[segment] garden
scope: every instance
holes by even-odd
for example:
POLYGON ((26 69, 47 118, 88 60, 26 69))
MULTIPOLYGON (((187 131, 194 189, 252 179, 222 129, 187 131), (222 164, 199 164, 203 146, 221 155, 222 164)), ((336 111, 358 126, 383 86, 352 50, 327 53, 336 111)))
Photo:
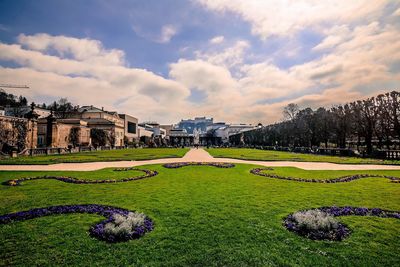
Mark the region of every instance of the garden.
POLYGON ((92 162, 117 161, 132 160, 146 160, 164 158, 174 158, 183 157, 189 149, 185 148, 140 148, 136 149, 105 150, 101 151, 85 152, 73 153, 69 154, 34 156, 33 157, 27 156, 23 156, 16 158, 12 158, 0 159, 0 165, 34 165, 42 164, 43 165, 59 163, 69 163, 92 162))
POLYGON ((308 171, 290 167, 268 168, 244 164, 182 162, 173 164, 148 165, 134 168, 109 168, 90 172, 67 171, 0 171, 0 266, 29 266, 33 265, 50 266, 58 265, 145 266, 221 266, 294 266, 298 265, 329 266, 355 265, 360 266, 394 266, 399 262, 400 196, 400 171, 308 171))
POLYGON ((326 162, 344 164, 382 164, 399 165, 400 161, 396 160, 382 160, 370 158, 350 157, 333 156, 321 155, 298 153, 281 151, 269 150, 264 150, 248 148, 210 148, 206 150, 214 157, 223 158, 231 158, 248 160, 271 161, 288 161, 311 162, 326 162))

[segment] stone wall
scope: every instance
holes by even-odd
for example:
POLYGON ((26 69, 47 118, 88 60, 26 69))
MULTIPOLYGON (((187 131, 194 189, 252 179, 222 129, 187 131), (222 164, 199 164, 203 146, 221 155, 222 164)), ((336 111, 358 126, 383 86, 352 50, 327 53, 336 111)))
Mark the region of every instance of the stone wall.
POLYGON ((20 118, 7 116, 0 116, 0 151, 9 152, 10 147, 16 147, 19 152, 25 149, 30 148, 37 148, 37 124, 36 120, 29 120, 24 118, 20 118))

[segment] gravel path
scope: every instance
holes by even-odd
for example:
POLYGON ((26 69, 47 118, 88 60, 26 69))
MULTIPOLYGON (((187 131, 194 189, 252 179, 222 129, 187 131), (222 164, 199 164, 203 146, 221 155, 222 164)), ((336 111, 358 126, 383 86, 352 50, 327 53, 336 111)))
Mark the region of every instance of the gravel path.
POLYGON ((133 167, 145 165, 170 163, 179 162, 222 162, 244 164, 251 164, 269 167, 295 167, 307 170, 400 170, 400 166, 390 165, 355 164, 340 164, 321 162, 305 162, 283 161, 263 161, 243 160, 227 158, 214 158, 202 148, 189 150, 183 158, 170 158, 139 161, 125 161, 103 162, 77 163, 63 163, 48 165, 0 165, 0 171, 12 170, 19 171, 90 171, 113 167, 133 167))

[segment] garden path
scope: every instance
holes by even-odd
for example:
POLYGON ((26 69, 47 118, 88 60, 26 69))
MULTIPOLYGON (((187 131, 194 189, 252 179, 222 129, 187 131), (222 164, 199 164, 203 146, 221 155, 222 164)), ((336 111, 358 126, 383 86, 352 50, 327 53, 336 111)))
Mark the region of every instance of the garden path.
POLYGON ((264 161, 244 160, 228 158, 213 158, 208 152, 201 148, 197 149, 193 148, 186 153, 183 158, 169 158, 138 161, 124 161, 102 162, 76 163, 63 163, 48 165, 0 165, 0 171, 4 171, 8 170, 13 171, 92 171, 106 168, 131 167, 154 164, 160 164, 178 162, 222 162, 244 164, 251 164, 269 167, 295 167, 307 170, 400 170, 400 166, 390 165, 357 164, 340 164, 321 162, 305 162, 283 161, 264 161))

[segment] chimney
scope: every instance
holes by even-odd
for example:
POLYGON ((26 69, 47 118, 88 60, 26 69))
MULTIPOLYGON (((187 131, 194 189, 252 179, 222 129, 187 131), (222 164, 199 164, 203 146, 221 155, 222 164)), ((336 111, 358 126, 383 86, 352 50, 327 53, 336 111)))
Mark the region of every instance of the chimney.
POLYGON ((104 107, 102 107, 101 110, 104 111, 104 107))

